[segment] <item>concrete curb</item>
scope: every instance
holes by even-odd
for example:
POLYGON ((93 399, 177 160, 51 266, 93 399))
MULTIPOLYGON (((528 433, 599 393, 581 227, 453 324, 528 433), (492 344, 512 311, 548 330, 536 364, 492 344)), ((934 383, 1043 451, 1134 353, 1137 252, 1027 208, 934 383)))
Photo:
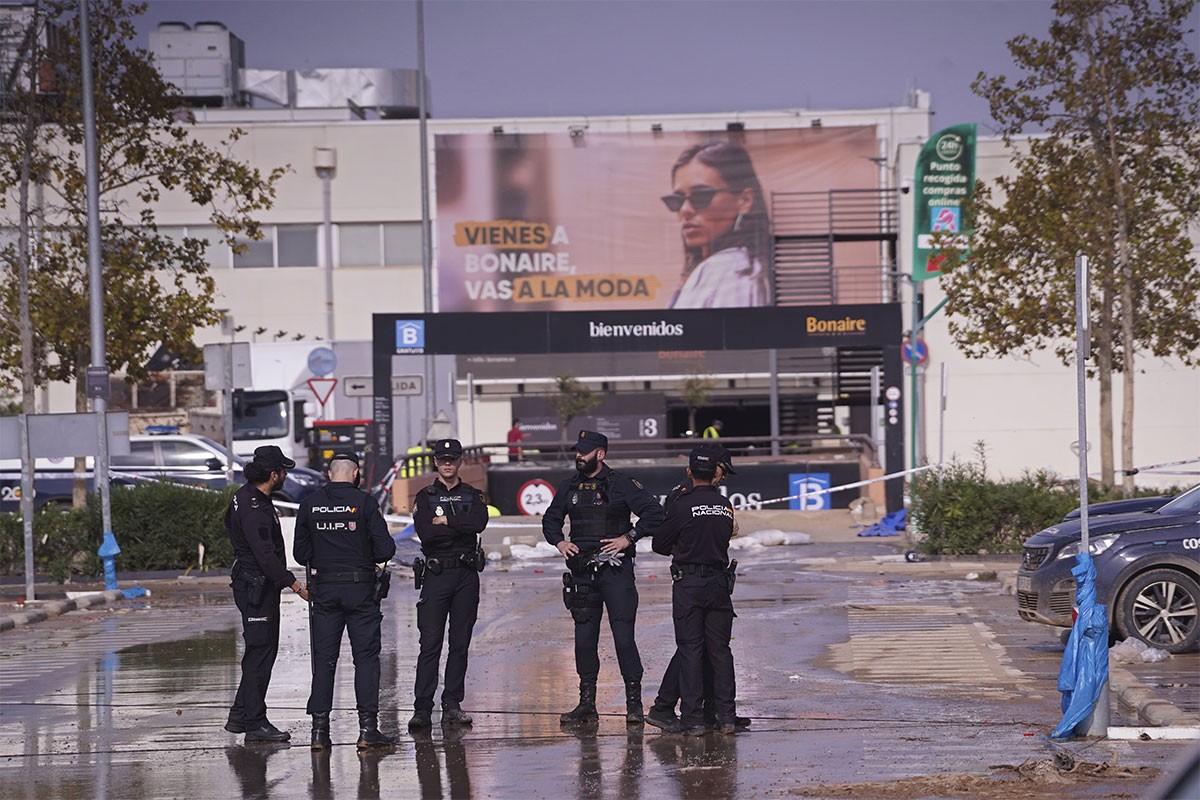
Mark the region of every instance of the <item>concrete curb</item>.
POLYGON ((1109 675, 1110 689, 1118 697, 1119 701, 1131 709, 1136 710, 1139 720, 1151 727, 1200 727, 1200 717, 1182 711, 1174 705, 1157 697, 1154 692, 1143 684, 1129 671, 1123 668, 1110 666, 1109 675))
POLYGON ((18 626, 39 622, 68 612, 98 605, 107 605, 124 599, 123 590, 110 590, 83 595, 79 598, 51 601, 35 609, 0 617, 0 632, 12 629, 18 626))

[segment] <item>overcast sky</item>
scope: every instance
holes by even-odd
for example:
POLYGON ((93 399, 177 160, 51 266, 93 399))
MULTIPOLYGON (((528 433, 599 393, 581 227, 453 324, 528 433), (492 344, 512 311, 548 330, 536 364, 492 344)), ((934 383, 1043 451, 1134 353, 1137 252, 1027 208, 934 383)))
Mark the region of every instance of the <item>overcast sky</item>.
MULTIPOLYGON (((1021 32, 1044 36, 1054 14, 1045 0, 425 0, 425 37, 432 115, 439 118, 603 115, 749 111, 789 108, 869 108, 903 104, 909 86, 932 92, 936 126, 976 121, 982 134, 993 130, 986 105, 969 91, 978 71, 1014 74, 1005 42, 1021 32)), ((245 42, 246 66, 259 68, 374 67, 416 68, 416 3, 409 0, 150 0, 141 39, 162 21, 220 21, 245 42)))

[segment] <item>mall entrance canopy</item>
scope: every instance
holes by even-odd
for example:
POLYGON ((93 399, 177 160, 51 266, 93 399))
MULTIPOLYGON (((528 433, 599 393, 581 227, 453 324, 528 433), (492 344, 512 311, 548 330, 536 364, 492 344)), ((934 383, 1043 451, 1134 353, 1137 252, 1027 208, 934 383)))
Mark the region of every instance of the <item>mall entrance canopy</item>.
MULTIPOLYGON (((881 304, 634 311, 551 311, 373 315, 373 377, 376 467, 379 474, 389 465, 394 446, 392 375, 394 355, 466 355, 575 354, 662 351, 753 350, 777 348, 878 347, 883 351, 882 395, 874 401, 888 405, 884 425, 884 469, 888 474, 903 470, 904 458, 900 304, 881 304)), ((902 508, 903 483, 894 479, 886 488, 888 509, 902 508)))

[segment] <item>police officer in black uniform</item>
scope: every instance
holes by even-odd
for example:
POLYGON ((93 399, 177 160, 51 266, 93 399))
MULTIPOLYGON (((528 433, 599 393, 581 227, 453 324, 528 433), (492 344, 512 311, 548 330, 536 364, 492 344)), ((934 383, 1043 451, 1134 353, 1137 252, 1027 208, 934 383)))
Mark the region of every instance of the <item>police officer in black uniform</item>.
POLYGON ((397 549, 375 499, 358 488, 360 465, 354 454, 338 453, 331 459, 328 468, 330 483, 306 496, 297 515, 294 553, 297 561, 312 568, 312 609, 313 683, 306 710, 312 717, 312 749, 319 750, 331 747, 330 723, 336 667, 344 629, 349 633, 355 671, 355 691, 360 733, 356 746, 360 749, 394 744, 394 739, 378 731, 381 635, 381 599, 386 593, 387 572, 377 570, 376 565, 390 560, 397 549))
POLYGON ((564 599, 575 621, 575 660, 580 683, 580 698, 577 707, 559 717, 563 724, 598 721, 595 700, 599 668, 598 645, 603 609, 607 607, 620 669, 626 686, 627 724, 644 722, 641 695, 643 669, 634 634, 638 598, 634 572, 635 541, 653 532, 663 520, 663 509, 639 481, 614 471, 604 463, 609 440, 602 434, 583 430, 576 441, 576 475, 561 482, 551 503, 543 516, 543 535, 562 553, 570 570, 564 577, 564 599), (570 540, 564 538, 564 519, 570 517, 570 540), (631 511, 639 517, 636 530, 630 520, 631 511))
POLYGON ((673 556, 671 570, 673 585, 672 611, 680 665, 681 718, 679 725, 667 730, 701 736, 708 730, 703 720, 704 668, 706 660, 712 672, 713 709, 720 733, 736 732, 734 668, 730 644, 734 612, 731 596, 731 577, 728 573, 728 546, 734 530, 733 507, 714 484, 719 464, 718 457, 704 447, 697 447, 690 453, 688 474, 694 486, 678 497, 668 510, 663 525, 655 532, 653 546, 655 552, 673 556))
POLYGON ((246 483, 234 495, 225 515, 224 525, 232 544, 235 560, 230 576, 235 602, 241 615, 245 648, 241 663, 242 677, 224 729, 232 733, 246 733, 246 742, 286 742, 291 735, 275 727, 267 720, 265 699, 278 651, 280 594, 287 587, 307 600, 307 591, 286 567, 284 542, 278 515, 270 496, 282 487, 288 469, 295 467, 295 462, 285 457, 278 446, 270 445, 256 448, 253 459, 244 468, 246 483))
POLYGON ((488 523, 487 504, 482 492, 459 478, 463 452, 462 444, 454 438, 436 441, 433 452, 438 476, 431 485, 417 492, 413 507, 414 529, 421 543, 424 560, 421 594, 416 608, 420 643, 414 690, 414 713, 408 724, 410 730, 417 731, 431 727, 434 695, 437 689, 438 669, 448 618, 449 622, 449 645, 441 700, 443 725, 471 726, 472 720, 462 709, 469 647, 478 609, 480 594, 479 574, 485 563, 478 536, 488 523))
MULTIPOLYGON (((664 729, 671 729, 678 725, 679 720, 674 710, 680 698, 679 672, 680 668, 680 655, 677 649, 664 672, 661 684, 653 704, 646 714, 646 722, 664 729)), ((727 448, 715 442, 705 442, 695 449, 711 456, 716 460, 717 468, 712 485, 720 487, 728 474, 737 474, 732 465, 731 453, 727 448)), ((706 723, 715 726, 716 722, 712 692, 712 673, 707 667, 704 672, 704 717, 706 723)), ((691 477, 672 488, 664 502, 664 508, 668 510, 679 497, 693 487, 691 477)), ((738 716, 734 719, 738 728, 748 728, 751 724, 750 717, 738 716)), ((735 515, 733 537, 738 536, 738 523, 735 515)))

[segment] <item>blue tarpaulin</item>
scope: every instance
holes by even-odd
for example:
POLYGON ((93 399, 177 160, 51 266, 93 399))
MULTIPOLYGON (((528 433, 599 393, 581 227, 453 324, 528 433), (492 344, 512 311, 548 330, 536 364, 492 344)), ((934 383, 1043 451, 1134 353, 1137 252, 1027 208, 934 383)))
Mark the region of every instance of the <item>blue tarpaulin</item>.
POLYGON ((1062 694, 1062 719, 1051 735, 1051 739, 1062 739, 1070 737, 1078 725, 1090 715, 1095 707, 1108 676, 1108 620, 1106 607, 1096 603, 1096 572, 1089 552, 1080 552, 1072 572, 1077 584, 1076 599, 1078 614, 1070 633, 1059 672, 1058 689, 1062 694))

